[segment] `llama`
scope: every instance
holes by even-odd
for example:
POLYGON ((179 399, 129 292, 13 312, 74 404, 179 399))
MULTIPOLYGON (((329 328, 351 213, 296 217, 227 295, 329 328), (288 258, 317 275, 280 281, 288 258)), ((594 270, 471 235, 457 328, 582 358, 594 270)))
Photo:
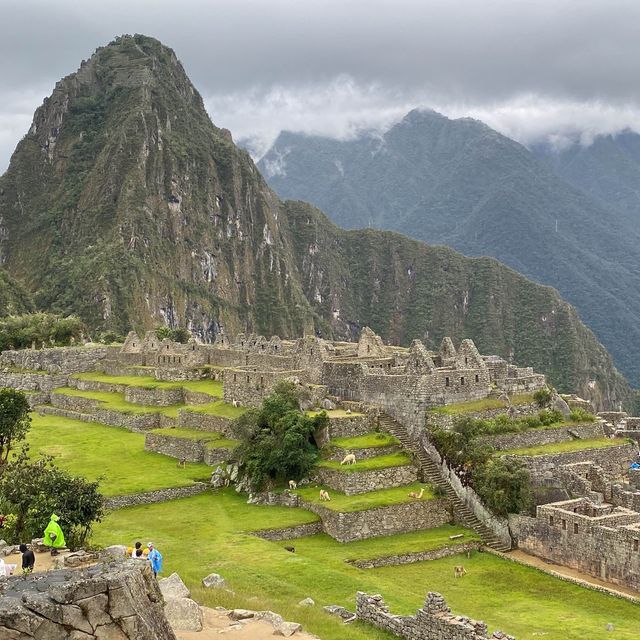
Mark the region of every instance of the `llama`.
POLYGON ((331 499, 327 491, 323 489, 321 489, 319 493, 320 500, 323 501, 330 501, 331 499))
POLYGON ((418 494, 418 492, 410 492, 407 497, 413 498, 418 500, 422 499, 425 490, 423 486, 418 494))
POLYGON ((240 405, 240 401, 233 399, 232 402, 232 406, 236 408, 238 408, 242 405, 240 405))
POLYGON ((352 412, 350 408, 346 409, 346 414, 350 415, 352 412))
POLYGON ((341 462, 340 464, 343 465, 347 464, 348 465, 355 464, 356 462, 356 458, 354 454, 347 454, 341 462))
POLYGON ((460 578, 467 573, 463 565, 456 565, 454 568, 454 578, 460 578))
POLYGON ((289 488, 290 490, 294 490, 297 489, 297 482, 294 480, 289 480, 289 488))

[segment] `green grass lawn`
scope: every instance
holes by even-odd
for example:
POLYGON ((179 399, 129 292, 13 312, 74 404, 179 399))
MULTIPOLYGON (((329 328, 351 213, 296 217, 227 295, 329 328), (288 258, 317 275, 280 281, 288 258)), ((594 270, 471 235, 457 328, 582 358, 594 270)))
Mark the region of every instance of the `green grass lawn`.
POLYGON ((151 430, 150 433, 183 439, 201 441, 205 442, 209 448, 219 448, 226 447, 230 448, 234 447, 238 444, 238 440, 229 439, 224 437, 219 433, 193 429, 179 428, 167 427, 169 428, 163 428, 151 430))
POLYGON ((188 486, 195 480, 208 480, 212 469, 203 464, 187 463, 185 469, 178 468, 174 458, 150 452, 144 451, 144 434, 134 433, 121 429, 54 416, 40 416, 32 412, 32 423, 27 439, 32 457, 47 454, 54 456, 56 465, 74 474, 81 475, 91 480, 103 478, 100 482, 101 492, 108 496, 129 494, 164 488, 188 486))
POLYGON ((631 440, 624 439, 592 438, 594 439, 573 440, 564 442, 541 445, 523 448, 498 451, 495 455, 516 455, 531 456, 561 453, 584 450, 588 449, 614 447, 628 444, 631 440))
POLYGON ((327 487, 307 487, 293 491, 298 494, 305 500, 312 503, 320 504, 331 510, 342 512, 351 512, 416 501, 408 496, 409 492, 419 492, 421 488, 425 488, 422 500, 429 500, 435 498, 432 489, 429 485, 417 483, 405 486, 375 491, 349 496, 327 487), (327 502, 320 501, 319 492, 321 488, 325 489, 329 492, 331 500, 327 502))
MULTIPOLYGON (((433 407, 427 410, 430 412, 451 415, 455 415, 469 413, 473 413, 493 409, 507 408, 509 404, 505 401, 497 398, 490 397, 482 399, 433 407)), ((531 404, 533 401, 533 394, 520 394, 510 397, 511 403, 514 406, 526 404, 531 404)))
POLYGON ((129 414, 145 414, 160 413, 170 417, 177 418, 179 409, 184 408, 185 404, 180 404, 165 406, 159 406, 143 405, 132 403, 125 401, 123 393, 115 392, 93 391, 84 391, 66 387, 62 387, 54 390, 54 393, 63 395, 86 398, 98 401, 102 408, 129 414))
POLYGON ((340 461, 324 460, 318 463, 318 466, 335 470, 347 473, 351 473, 365 471, 401 466, 412 464, 411 458, 405 453, 399 452, 397 453, 365 459, 349 465, 341 465, 340 461))
POLYGON ((311 515, 301 510, 250 505, 231 489, 168 502, 115 511, 96 526, 93 542, 102 545, 119 543, 129 545, 138 540, 154 540, 165 559, 163 576, 176 570, 190 587, 193 597, 205 605, 274 610, 325 640, 391 640, 392 636, 358 623, 346 625, 321 611, 323 605, 338 604, 353 610, 356 590, 382 594, 396 613, 412 613, 422 605, 427 591, 440 591, 456 613, 485 620, 492 627, 516 635, 519 640, 629 640, 637 638, 638 606, 561 581, 531 568, 517 565, 488 554, 478 553, 404 566, 365 570, 350 565, 344 560, 372 558, 409 551, 418 551, 453 543, 447 537, 460 532, 457 526, 342 544, 323 534, 284 542, 269 542, 247 534, 263 528, 284 527, 310 520, 311 515), (213 571, 222 574, 235 594, 199 587, 202 578, 213 571), (463 563, 468 573, 463 579, 453 579, 453 566, 463 563), (296 604, 306 596, 316 600, 315 607, 301 607, 296 604), (615 625, 615 634, 604 630, 609 621, 615 625), (294 545, 295 553, 286 552, 285 545, 294 545))
POLYGON ((217 416, 231 419, 235 419, 243 415, 247 410, 247 408, 237 407, 219 400, 214 402, 201 405, 190 405, 184 408, 192 413, 196 413, 217 416))
POLYGON ((361 436, 337 438, 330 441, 330 445, 346 449, 355 449, 372 448, 393 446, 400 444, 399 440, 391 434, 380 432, 373 432, 361 436))
POLYGON ((159 381, 150 376, 117 376, 111 375, 101 372, 87 372, 73 375, 75 379, 125 385, 149 389, 167 389, 184 388, 190 391, 203 393, 220 398, 223 394, 223 383, 220 381, 206 380, 182 381, 173 382, 163 381, 159 381))

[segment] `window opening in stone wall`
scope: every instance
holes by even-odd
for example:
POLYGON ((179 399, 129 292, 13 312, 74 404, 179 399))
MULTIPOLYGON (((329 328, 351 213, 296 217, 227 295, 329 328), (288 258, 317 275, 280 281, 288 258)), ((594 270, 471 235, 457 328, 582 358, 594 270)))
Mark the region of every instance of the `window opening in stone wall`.
POLYGON ((554 525, 554 518, 555 517, 551 516, 549 518, 549 525, 552 526, 554 525))
POLYGON ((562 519, 562 529, 565 530, 567 529, 567 523, 565 519, 562 519))
POLYGON ((447 377, 445 379, 445 386, 448 387, 450 386, 450 379, 451 378, 447 377))
POLYGON ((237 380, 237 374, 234 373, 233 378, 234 382, 238 381, 237 380))
POLYGON ((370 351, 370 345, 367 345, 367 353, 371 352, 370 351))
POLYGON ((260 379, 260 385, 263 386, 264 386, 264 377, 261 376, 260 379))
POLYGON ((460 383, 462 387, 463 386, 465 385, 465 379, 463 375, 460 379, 460 383))
POLYGON ((574 528, 573 526, 574 532, 573 530, 574 534, 577 534, 579 529, 578 527, 578 523, 574 523, 574 528))
POLYGON ((246 378, 246 382, 248 383, 250 382, 250 378, 247 374, 246 378))
POLYGON ((479 381, 479 374, 475 374, 475 382, 478 383, 479 381))
POLYGON ((166 345, 166 349, 169 350, 169 345, 166 345))
POLYGON ((640 542, 638 539, 634 539, 633 544, 633 549, 634 551, 638 551, 640 546, 640 542))
POLYGON ((134 347, 136 347, 136 343, 134 341, 133 346, 134 347))
POLYGON ((469 364, 468 363, 468 357, 465 357, 465 365, 469 364))

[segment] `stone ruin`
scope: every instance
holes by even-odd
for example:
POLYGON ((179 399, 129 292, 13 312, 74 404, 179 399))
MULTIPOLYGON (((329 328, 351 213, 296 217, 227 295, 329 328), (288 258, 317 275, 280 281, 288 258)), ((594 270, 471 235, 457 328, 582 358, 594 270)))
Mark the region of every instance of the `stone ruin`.
POLYGON ((128 561, 96 565, 86 569, 67 569, 32 574, 27 577, 11 577, 0 583, 0 640, 177 640, 163 612, 163 597, 148 562, 128 561))
POLYGON ((439 593, 431 592, 427 594, 423 608, 417 611, 414 616, 403 616, 391 614, 381 595, 368 595, 362 592, 358 592, 356 598, 356 618, 407 640, 487 640, 491 638, 507 640, 516 640, 512 637, 497 630, 489 637, 487 626, 484 622, 474 620, 467 617, 452 614, 444 599, 439 593))

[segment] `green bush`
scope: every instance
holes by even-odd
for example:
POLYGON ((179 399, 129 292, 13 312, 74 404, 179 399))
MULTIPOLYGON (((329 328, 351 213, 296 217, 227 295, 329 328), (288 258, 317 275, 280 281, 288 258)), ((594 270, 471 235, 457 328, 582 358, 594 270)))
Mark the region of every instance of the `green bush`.
POLYGON ((522 463, 518 461, 499 457, 490 459, 487 463, 475 469, 473 475, 475 490, 487 507, 497 514, 504 517, 511 513, 518 513, 523 511, 529 506, 531 499, 531 486, 529 473, 522 463))
POLYGON ((160 326, 155 329, 156 334, 160 340, 168 339, 180 343, 186 343, 193 337, 190 331, 184 328, 175 328, 175 329, 164 326, 160 326))
POLYGON ((63 318, 49 313, 35 313, 16 316, 8 316, 0 319, 0 350, 30 348, 34 342, 38 349, 44 344, 48 346, 65 346, 80 339, 85 328, 81 320, 72 316, 63 318))
POLYGON ((7 462, 9 454, 16 443, 24 439, 29 429, 31 420, 29 414, 30 408, 26 395, 21 391, 9 388, 2 388, 0 391, 0 473, 7 462))
POLYGON ((574 422, 592 422, 595 420, 595 416, 591 413, 581 408, 576 408, 570 411, 570 420, 574 422))
POLYGON ((259 491, 277 484, 283 484, 290 480, 298 481, 309 474, 318 457, 318 450, 313 437, 316 430, 325 427, 328 423, 328 417, 324 412, 314 417, 306 416, 299 408, 303 391, 291 382, 281 382, 275 388, 273 393, 263 401, 261 408, 247 412, 238 420, 238 430, 241 441, 233 453, 242 475, 248 482, 252 490, 259 491))
POLYGON ((553 394, 549 388, 545 387, 540 389, 533 394, 533 398, 537 405, 541 408, 547 407, 551 401, 553 394))

